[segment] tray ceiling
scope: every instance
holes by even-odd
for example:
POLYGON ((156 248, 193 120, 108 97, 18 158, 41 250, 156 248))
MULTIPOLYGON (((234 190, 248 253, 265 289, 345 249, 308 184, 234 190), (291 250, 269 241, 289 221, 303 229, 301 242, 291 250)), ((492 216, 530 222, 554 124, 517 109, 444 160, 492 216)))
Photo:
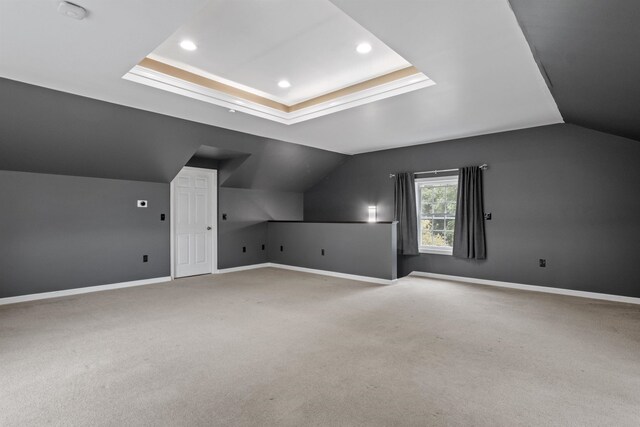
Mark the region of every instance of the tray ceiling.
MULTIPOLYGON (((75 0, 90 12, 82 22, 58 14, 56 1, 31 2, 20 0, 3 0, 0 5, 0 77, 11 79, 110 102, 266 137, 350 154, 562 122, 560 115, 507 0, 393 0, 331 0, 333 4, 391 49, 438 84, 431 87, 352 108, 290 126, 239 112, 232 114, 228 109, 121 79, 124 75, 208 5, 206 0, 156 0, 150 8, 147 2, 84 0, 75 0)), ((277 0, 242 0, 242 3, 267 4, 277 0)), ((303 0, 305 4, 324 0, 303 0)))
POLYGON ((212 0, 123 77, 129 80, 285 124, 292 124, 434 85, 435 83, 359 24, 327 0, 303 1, 295 0, 251 1, 212 0))

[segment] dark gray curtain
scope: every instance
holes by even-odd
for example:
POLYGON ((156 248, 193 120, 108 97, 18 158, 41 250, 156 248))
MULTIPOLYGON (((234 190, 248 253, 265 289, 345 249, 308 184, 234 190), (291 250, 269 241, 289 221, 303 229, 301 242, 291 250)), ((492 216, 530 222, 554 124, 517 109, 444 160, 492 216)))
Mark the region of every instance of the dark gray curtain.
POLYGON ((483 199, 483 190, 482 169, 476 166, 459 168, 459 177, 455 226, 453 250, 453 256, 460 258, 473 259, 486 259, 483 199))
POLYGON ((418 255, 417 219, 415 189, 415 181, 413 173, 396 173, 394 198, 395 204, 395 220, 398 221, 397 236, 397 250, 399 254, 406 255, 418 255))

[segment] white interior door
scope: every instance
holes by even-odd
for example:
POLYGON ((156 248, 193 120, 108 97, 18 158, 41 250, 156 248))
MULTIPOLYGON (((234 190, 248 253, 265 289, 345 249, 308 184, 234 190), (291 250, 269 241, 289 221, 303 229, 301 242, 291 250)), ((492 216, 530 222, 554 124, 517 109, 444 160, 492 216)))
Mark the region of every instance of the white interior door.
POLYGON ((213 273, 213 259, 212 244, 214 233, 214 218, 218 218, 215 209, 216 185, 216 176, 213 171, 190 168, 184 168, 173 181, 174 201, 174 277, 181 277, 213 273))

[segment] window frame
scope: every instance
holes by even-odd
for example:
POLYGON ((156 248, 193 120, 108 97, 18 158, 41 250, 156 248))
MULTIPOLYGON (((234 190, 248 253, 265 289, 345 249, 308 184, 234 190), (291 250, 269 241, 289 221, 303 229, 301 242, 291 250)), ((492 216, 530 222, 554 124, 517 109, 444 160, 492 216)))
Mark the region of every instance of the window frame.
MULTIPOLYGON (((434 177, 416 178, 415 183, 416 212, 417 216, 417 227, 419 252, 421 253, 443 255, 452 255, 453 247, 426 246, 421 245, 422 230, 421 229, 421 199, 420 186, 425 183, 432 184, 435 186, 441 186, 454 184, 458 185, 459 181, 459 174, 454 175, 438 176, 434 177)), ((456 214, 453 220, 457 220, 457 196, 456 199, 456 214)))

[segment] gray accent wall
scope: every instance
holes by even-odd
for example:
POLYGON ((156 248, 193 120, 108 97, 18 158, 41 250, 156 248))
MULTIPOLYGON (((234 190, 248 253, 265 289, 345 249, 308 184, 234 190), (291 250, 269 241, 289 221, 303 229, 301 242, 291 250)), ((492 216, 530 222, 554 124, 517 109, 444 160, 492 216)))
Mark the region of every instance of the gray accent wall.
POLYGON ((170 272, 169 253, 169 184, 4 171, 0 171, 0 266, 0 298, 13 296, 169 276, 170 272), (148 208, 136 208, 138 199, 148 200, 148 208), (148 262, 143 263, 143 255, 148 255, 148 262), (162 222, 160 216, 166 213, 166 220, 162 222))
POLYGON ((268 245, 267 221, 274 220, 303 220, 303 193, 227 188, 219 188, 219 214, 218 221, 219 233, 218 268, 222 269, 268 262, 268 245), (225 214, 227 219, 222 219, 225 214))
POLYGON ((640 121, 637 116, 640 109, 640 57, 638 53, 640 36, 640 2, 636 0, 509 0, 520 25, 565 122, 571 123, 633 139, 640 140, 640 121))
POLYGON ((0 78, 0 171, 0 192, 3 202, 0 212, 0 297, 115 283, 169 275, 169 183, 185 164, 218 169, 221 188, 219 211, 232 213, 228 222, 219 222, 219 268, 256 263, 267 255, 254 249, 265 238, 267 219, 302 219, 302 193, 346 159, 345 155, 210 126, 0 78), (134 201, 145 198, 154 200, 146 210, 136 210, 134 201), (166 221, 158 224, 161 207, 167 215, 166 221), (149 254, 149 263, 142 263, 142 254, 149 254), (236 251, 247 245, 247 253, 236 251))
POLYGON ((392 280, 397 278, 396 237, 396 223, 320 223, 298 222, 268 222, 268 258, 270 262, 307 268, 392 280))
POLYGON ((621 295, 640 297, 640 259, 637 248, 640 237, 640 199, 638 195, 640 179, 640 143, 572 125, 549 126, 390 150, 355 155, 305 194, 305 221, 357 221, 366 219, 368 205, 377 205, 379 220, 393 220, 393 183, 388 174, 396 172, 444 169, 487 163, 490 168, 484 173, 485 211, 492 213, 492 220, 486 222, 487 259, 482 261, 461 260, 445 255, 404 256, 399 258, 399 276, 418 271, 621 295), (547 260, 546 268, 538 267, 540 258, 547 260))
POLYGON ((201 147, 214 147, 223 153, 233 152, 240 156, 241 161, 231 167, 234 159, 227 160, 229 167, 220 173, 220 184, 231 187, 304 192, 346 159, 345 155, 197 123, 0 78, 0 170, 7 170, 169 183, 201 147))

